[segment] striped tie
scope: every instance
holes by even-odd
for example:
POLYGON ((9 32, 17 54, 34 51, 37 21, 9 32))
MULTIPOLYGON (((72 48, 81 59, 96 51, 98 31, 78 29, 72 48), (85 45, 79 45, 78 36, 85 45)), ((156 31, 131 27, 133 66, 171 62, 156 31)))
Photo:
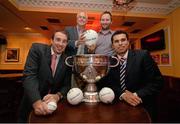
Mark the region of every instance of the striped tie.
POLYGON ((120 66, 121 64, 120 69, 120 83, 122 92, 126 90, 125 79, 126 63, 124 58, 121 58, 120 61, 120 66))

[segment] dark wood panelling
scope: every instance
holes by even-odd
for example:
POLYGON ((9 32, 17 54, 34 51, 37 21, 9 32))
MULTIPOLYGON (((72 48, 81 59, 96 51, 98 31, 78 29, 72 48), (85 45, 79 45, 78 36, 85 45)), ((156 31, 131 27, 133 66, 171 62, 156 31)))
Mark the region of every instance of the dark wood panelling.
POLYGON ((22 77, 4 78, 0 78, 1 87, 0 88, 0 99, 1 97, 0 104, 0 123, 5 122, 11 123, 12 122, 16 122, 17 114, 17 112, 23 92, 22 83, 22 77))
POLYGON ((170 122, 168 123, 176 122, 180 122, 180 113, 179 115, 180 109, 180 78, 176 78, 167 76, 164 76, 165 82, 164 88, 162 90, 159 96, 158 103, 158 122, 170 122))

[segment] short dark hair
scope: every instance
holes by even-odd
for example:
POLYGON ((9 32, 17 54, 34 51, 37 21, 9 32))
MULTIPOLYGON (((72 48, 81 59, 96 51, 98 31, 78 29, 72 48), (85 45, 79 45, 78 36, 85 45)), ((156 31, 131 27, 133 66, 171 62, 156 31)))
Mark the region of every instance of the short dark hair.
POLYGON ((54 33, 52 35, 51 39, 53 40, 56 33, 59 32, 60 32, 66 35, 67 36, 68 36, 66 31, 62 30, 58 30, 54 31, 54 33))
POLYGON ((113 39, 115 35, 124 34, 126 35, 127 40, 129 40, 129 36, 127 32, 120 30, 116 30, 118 31, 115 31, 111 37, 111 41, 113 44, 113 39))
POLYGON ((107 11, 104 11, 101 15, 100 20, 104 14, 109 14, 112 22, 112 16, 111 12, 107 11))

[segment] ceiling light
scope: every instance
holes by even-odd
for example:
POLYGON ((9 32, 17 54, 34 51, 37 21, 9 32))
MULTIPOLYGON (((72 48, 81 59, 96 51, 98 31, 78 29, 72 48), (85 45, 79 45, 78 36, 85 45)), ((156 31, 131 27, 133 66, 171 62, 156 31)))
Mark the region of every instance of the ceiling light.
POLYGON ((117 8, 120 8, 126 11, 130 9, 131 7, 128 5, 134 1, 135 0, 113 0, 113 6, 117 8))
POLYGON ((31 30, 31 28, 29 27, 24 27, 25 30, 31 30))
POLYGON ((119 6, 126 6, 135 0, 114 0, 114 4, 118 5, 119 6))

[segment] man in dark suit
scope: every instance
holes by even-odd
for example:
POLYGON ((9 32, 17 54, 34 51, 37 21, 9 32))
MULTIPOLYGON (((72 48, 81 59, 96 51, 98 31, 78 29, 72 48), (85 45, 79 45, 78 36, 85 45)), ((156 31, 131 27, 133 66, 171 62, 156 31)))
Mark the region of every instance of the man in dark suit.
POLYGON ((156 108, 156 97, 157 95, 160 91, 163 85, 163 78, 156 64, 146 50, 130 50, 129 47, 129 38, 127 33, 123 31, 119 30, 112 35, 111 39, 112 43, 112 48, 115 50, 116 54, 117 58, 118 56, 120 62, 119 66, 115 67, 116 68, 111 68, 109 72, 99 83, 100 88, 104 87, 104 86, 112 88, 115 92, 116 100, 119 99, 124 101, 133 106, 137 106, 141 104, 146 108, 149 113, 151 117, 153 122, 156 120, 156 113, 157 115, 156 108))
MULTIPOLYGON (((75 26, 69 26, 65 28, 66 33, 67 31, 68 37, 68 47, 67 45, 70 54, 73 55, 85 54, 89 53, 93 53, 95 49, 95 45, 91 45, 89 46, 85 44, 85 38, 83 34, 86 30, 85 27, 87 23, 88 17, 87 13, 82 11, 81 11, 77 13, 76 19, 77 25, 75 26)), ((74 76, 76 72, 74 71, 73 70, 74 74, 72 74, 72 78, 71 85, 73 87, 82 87, 80 88, 84 87, 82 82, 83 82, 79 77, 75 76, 74 76)))
POLYGON ((19 114, 18 122, 27 122, 27 119, 31 110, 34 109, 35 114, 38 115, 47 115, 52 113, 53 111, 48 109, 47 104, 47 103, 52 101, 58 103, 62 98, 66 96, 66 94, 70 88, 71 72, 71 68, 67 67, 65 63, 64 64, 65 59, 67 56, 65 52, 64 52, 68 43, 67 36, 65 32, 63 31, 56 31, 52 37, 51 42, 52 40, 52 44, 50 45, 41 44, 37 43, 33 44, 29 52, 26 62, 23 74, 24 74, 24 79, 23 83, 24 91, 24 95, 21 104, 19 114), (52 60, 52 56, 56 56, 54 60, 52 60))

